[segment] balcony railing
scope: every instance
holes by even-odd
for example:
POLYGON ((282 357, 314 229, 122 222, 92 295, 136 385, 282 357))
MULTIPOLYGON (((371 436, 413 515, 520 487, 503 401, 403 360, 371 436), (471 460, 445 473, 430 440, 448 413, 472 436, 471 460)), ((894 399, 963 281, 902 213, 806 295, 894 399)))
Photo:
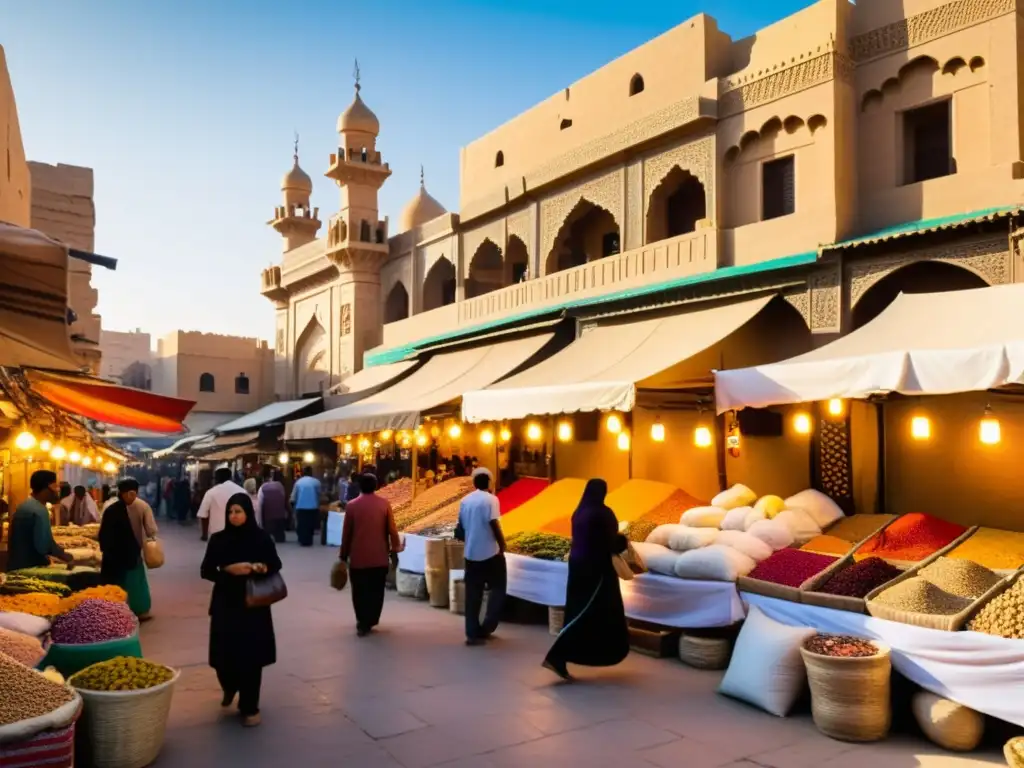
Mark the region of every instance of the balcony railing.
POLYGON ((384 326, 382 349, 407 344, 424 338, 471 328, 478 325, 522 313, 594 298, 618 291, 712 271, 717 267, 717 229, 705 228, 695 232, 660 241, 576 267, 505 287, 480 296, 416 315, 384 326))

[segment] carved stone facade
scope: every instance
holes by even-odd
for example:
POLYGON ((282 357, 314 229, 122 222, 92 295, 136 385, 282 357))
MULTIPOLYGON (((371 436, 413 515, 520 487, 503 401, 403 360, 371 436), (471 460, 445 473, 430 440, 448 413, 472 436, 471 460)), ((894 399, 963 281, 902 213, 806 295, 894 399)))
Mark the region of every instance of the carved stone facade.
POLYGON ((756 74, 722 82, 719 100, 719 113, 721 117, 739 113, 759 105, 768 103, 789 95, 837 78, 848 80, 852 72, 852 65, 846 57, 834 50, 821 51, 832 46, 822 46, 812 53, 800 55, 799 60, 789 66, 777 65, 761 70, 756 74))
POLYGON ((643 212, 647 215, 654 191, 671 171, 676 166, 696 177, 704 186, 706 202, 706 216, 713 224, 716 219, 715 212, 715 146, 714 137, 708 136, 646 158, 643 165, 643 193, 645 200, 643 212))
POLYGON ((813 333, 838 333, 841 329, 841 269, 838 263, 813 274, 810 281, 810 326, 813 333))
POLYGON ((541 203, 541 220, 539 252, 542 266, 554 247, 557 235, 569 215, 580 201, 585 200, 608 211, 621 229, 624 223, 623 210, 624 198, 623 170, 615 169, 577 185, 562 193, 541 203))

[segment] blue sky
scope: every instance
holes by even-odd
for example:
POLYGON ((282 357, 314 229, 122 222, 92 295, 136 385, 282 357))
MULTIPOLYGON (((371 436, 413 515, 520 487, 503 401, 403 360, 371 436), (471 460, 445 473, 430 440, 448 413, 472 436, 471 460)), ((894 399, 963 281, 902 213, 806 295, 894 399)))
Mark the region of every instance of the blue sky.
POLYGON ((176 329, 271 337, 272 306, 259 295, 259 271, 280 257, 280 238, 265 224, 279 198, 279 179, 290 166, 293 131, 299 131, 301 163, 314 180, 314 200, 324 220, 338 207, 338 192, 321 176, 336 145, 335 119, 351 100, 353 59, 360 59, 364 97, 383 125, 378 145, 394 173, 381 192, 381 212, 394 218, 416 190, 420 164, 425 165, 428 190, 451 210, 458 210, 458 148, 612 59, 703 10, 737 39, 808 4, 807 0, 603 2, 599 0, 440 0, 431 4, 383 0, 352 4, 322 0, 286 3, 275 0, 183 0, 141 3, 117 0, 5 2, 0 14, 0 36, 10 67, 27 155, 34 160, 85 165, 95 169, 98 252, 121 260, 117 272, 96 271, 104 327, 120 331, 140 327, 157 335, 176 329))

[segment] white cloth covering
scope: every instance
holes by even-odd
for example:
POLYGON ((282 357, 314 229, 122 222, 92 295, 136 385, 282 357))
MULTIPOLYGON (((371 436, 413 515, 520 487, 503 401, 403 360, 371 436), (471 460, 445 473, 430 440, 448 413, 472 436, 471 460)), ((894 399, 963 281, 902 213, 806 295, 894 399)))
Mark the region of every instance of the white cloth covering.
POLYGON ((1006 639, 973 632, 950 632, 913 626, 843 611, 795 603, 743 592, 742 599, 749 605, 755 605, 775 621, 793 626, 808 626, 824 632, 860 636, 878 640, 891 647, 893 668, 925 689, 978 711, 1020 726, 1024 726, 1024 641, 1006 639))
POLYGON ((342 542, 342 535, 345 512, 328 511, 327 520, 326 542, 328 546, 336 546, 340 547, 342 542))

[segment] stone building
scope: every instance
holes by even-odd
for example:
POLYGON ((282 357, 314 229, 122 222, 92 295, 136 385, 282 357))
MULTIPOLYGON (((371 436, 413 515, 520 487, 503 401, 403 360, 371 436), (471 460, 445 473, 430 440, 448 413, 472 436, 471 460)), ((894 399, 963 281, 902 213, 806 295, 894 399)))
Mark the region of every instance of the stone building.
POLYGON ((100 339, 100 348, 102 356, 101 377, 126 385, 144 389, 151 389, 153 356, 151 336, 140 329, 124 332, 102 329, 100 339))
POLYGON ((15 98, 2 45, 0 48, 0 163, 0 216, 0 220, 27 228, 31 223, 31 181, 26 162, 15 98))
POLYGON ((339 212, 329 217, 322 238, 320 212, 308 206, 312 181, 296 161, 282 181, 282 200, 270 223, 283 236, 284 258, 262 274, 262 291, 276 310, 275 387, 280 396, 308 395, 339 383, 363 366, 413 357, 424 349, 570 314, 584 324, 588 316, 761 292, 781 294, 810 331, 810 344, 821 344, 871 319, 900 291, 947 289, 1022 280, 1016 207, 1024 201, 1024 76, 1018 0, 822 0, 743 39, 735 40, 702 13, 593 72, 461 149, 459 213, 447 212, 420 186, 395 226, 377 209, 377 192, 391 173, 376 142, 381 127, 359 91, 338 119, 338 152, 330 156, 325 175, 340 188, 339 212))

